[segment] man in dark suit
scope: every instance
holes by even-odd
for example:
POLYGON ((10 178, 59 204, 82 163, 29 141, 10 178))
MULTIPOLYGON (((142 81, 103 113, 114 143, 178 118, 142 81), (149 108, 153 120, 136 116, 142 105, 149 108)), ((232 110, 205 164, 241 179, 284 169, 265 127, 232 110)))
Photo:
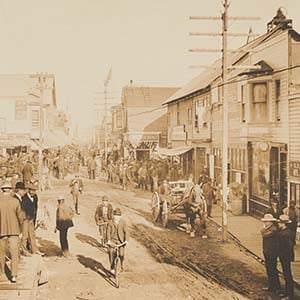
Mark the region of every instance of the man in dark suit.
POLYGON ((265 214, 263 219, 260 219, 265 223, 261 231, 262 236, 263 240, 263 252, 265 260, 265 266, 267 274, 268 280, 268 287, 263 289, 265 290, 273 292, 280 294, 281 289, 278 272, 277 267, 277 261, 279 248, 278 233, 278 228, 276 223, 277 219, 276 219, 270 214, 265 214))
MULTIPOLYGON (((15 186, 15 193, 13 197, 17 199, 22 207, 22 203, 24 195, 25 195, 27 190, 24 183, 22 182, 17 182, 15 186)), ((30 256, 30 253, 25 248, 21 247, 21 254, 24 256, 30 256)), ((25 228, 22 224, 21 232, 22 230, 22 236, 23 234, 23 228, 27 230, 25 224, 25 228)), ((22 209, 23 217, 25 220, 25 213, 22 209)))
POLYGON ((287 215, 280 215, 278 222, 279 231, 278 235, 279 247, 279 258, 281 263, 284 276, 285 284, 285 296, 287 297, 281 299, 290 300, 294 300, 294 283, 291 271, 291 262, 294 261, 294 250, 291 231, 287 228, 287 224, 291 223, 287 215))
POLYGON ((273 198, 271 201, 270 206, 267 210, 266 213, 271 214, 274 218, 278 219, 281 214, 281 210, 279 206, 278 201, 276 198, 273 198))
POLYGON ((122 213, 120 209, 121 208, 116 208, 113 213, 113 220, 108 224, 107 233, 108 243, 107 243, 109 247, 109 259, 111 267, 111 272, 113 272, 114 268, 114 260, 116 256, 116 251, 114 247, 115 245, 119 245, 124 243, 125 244, 119 248, 120 252, 121 270, 123 270, 125 254, 125 246, 127 245, 129 238, 129 230, 127 225, 125 221, 122 217, 122 213))
POLYGON ((100 226, 99 227, 100 239, 100 243, 103 247, 104 245, 104 241, 107 240, 107 226, 108 222, 112 220, 113 216, 113 210, 112 206, 108 201, 108 197, 107 195, 103 195, 102 199, 102 203, 97 206, 94 218, 95 218, 96 225, 100 226))
POLYGON ((37 188, 35 185, 31 184, 28 187, 28 191, 22 198, 22 203, 21 207, 25 214, 25 219, 23 225, 22 240, 21 238, 22 249, 25 253, 28 249, 27 248, 27 244, 28 242, 32 252, 32 253, 36 254, 40 254, 37 247, 35 233, 35 223, 37 215, 38 203, 38 197, 36 193, 37 188))

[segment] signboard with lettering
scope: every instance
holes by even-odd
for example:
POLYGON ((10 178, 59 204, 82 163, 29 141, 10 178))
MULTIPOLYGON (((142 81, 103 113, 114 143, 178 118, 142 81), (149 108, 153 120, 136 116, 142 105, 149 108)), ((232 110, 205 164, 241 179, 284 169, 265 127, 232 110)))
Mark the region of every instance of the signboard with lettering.
POLYGON ((290 161, 289 164, 289 175, 295 177, 300 177, 300 161, 290 161))

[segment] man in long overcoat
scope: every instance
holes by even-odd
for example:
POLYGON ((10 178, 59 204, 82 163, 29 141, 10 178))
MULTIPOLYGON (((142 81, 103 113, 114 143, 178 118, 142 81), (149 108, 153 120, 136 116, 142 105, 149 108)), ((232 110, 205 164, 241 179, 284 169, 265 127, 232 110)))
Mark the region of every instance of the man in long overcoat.
POLYGON ((294 284, 293 277, 291 271, 291 262, 294 261, 294 250, 291 231, 288 229, 286 225, 291 223, 287 215, 280 215, 278 222, 279 231, 278 235, 279 245, 279 258, 281 263, 284 276, 285 284, 285 293, 286 297, 282 299, 290 300, 294 300, 294 284))
POLYGON ((23 221, 24 216, 22 212, 20 202, 15 198, 11 197, 11 185, 7 184, 4 184, 1 189, 2 189, 3 193, 0 197, 0 281, 6 281, 5 272, 5 258, 7 242, 9 246, 9 250, 11 258, 11 280, 14 284, 17 280, 19 259, 19 236, 21 232, 21 228, 23 221))
POLYGON ((276 221, 278 221, 270 214, 265 214, 263 219, 260 219, 265 223, 261 231, 262 236, 263 240, 263 252, 265 260, 265 264, 268 280, 268 287, 264 289, 270 291, 277 293, 279 293, 281 289, 277 267, 277 261, 279 252, 279 248, 278 229, 276 221))

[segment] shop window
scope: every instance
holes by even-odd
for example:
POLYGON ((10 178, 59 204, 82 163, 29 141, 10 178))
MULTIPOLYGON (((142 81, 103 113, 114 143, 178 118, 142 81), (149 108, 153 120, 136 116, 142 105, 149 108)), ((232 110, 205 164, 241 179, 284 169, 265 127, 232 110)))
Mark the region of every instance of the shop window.
POLYGON ((290 186, 290 199, 291 201, 295 201, 298 208, 300 211, 300 183, 291 183, 290 186))
POLYGON ((269 201, 269 194, 270 172, 269 170, 270 166, 270 152, 268 151, 261 151, 260 149, 256 148, 254 149, 253 150, 253 155, 252 159, 253 163, 252 174, 252 192, 253 196, 264 199, 264 200, 269 201))
POLYGON ((280 121, 280 105, 281 89, 281 81, 279 80, 275 80, 275 117, 277 121, 280 121))
POLYGON ((263 122, 268 121, 268 96, 267 85, 266 81, 261 83, 253 83, 251 87, 251 121, 254 122, 263 122))

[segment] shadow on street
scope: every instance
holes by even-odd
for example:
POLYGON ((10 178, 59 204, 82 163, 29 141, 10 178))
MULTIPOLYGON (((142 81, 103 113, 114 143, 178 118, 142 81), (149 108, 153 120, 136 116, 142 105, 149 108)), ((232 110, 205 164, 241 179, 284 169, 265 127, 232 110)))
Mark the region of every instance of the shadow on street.
POLYGON ((80 233, 76 233, 75 235, 77 239, 83 243, 86 243, 93 247, 94 247, 100 250, 105 253, 106 253, 106 249, 102 247, 98 241, 93 237, 80 233))
POLYGON ((92 258, 86 257, 82 255, 77 255, 77 258, 80 264, 81 264, 85 267, 90 269, 98 274, 103 278, 111 285, 115 287, 115 283, 113 279, 112 280, 112 275, 109 270, 108 270, 99 262, 92 258))
POLYGON ((60 248, 53 242, 48 240, 44 240, 40 238, 38 238, 39 244, 41 245, 39 248, 40 251, 43 252, 46 257, 62 256, 62 252, 60 248))

